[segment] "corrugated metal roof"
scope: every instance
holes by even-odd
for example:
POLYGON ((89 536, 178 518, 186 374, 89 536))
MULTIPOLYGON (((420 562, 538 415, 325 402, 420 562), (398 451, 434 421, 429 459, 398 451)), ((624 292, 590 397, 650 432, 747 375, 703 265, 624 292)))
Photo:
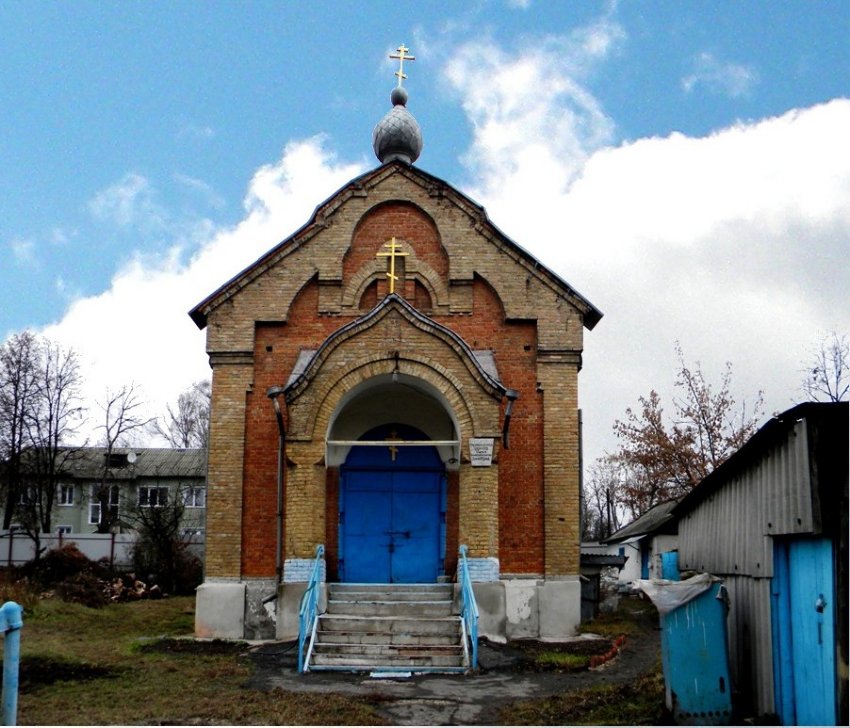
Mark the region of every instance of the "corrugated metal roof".
POLYGON ((828 522, 835 538, 836 526, 830 512, 846 501, 847 475, 847 403, 805 403, 769 420, 740 450, 706 478, 675 507, 673 514, 678 520, 679 568, 709 572, 722 577, 730 595, 729 641, 732 672, 743 695, 752 695, 754 714, 774 713, 771 590, 775 536, 822 533, 828 522))
POLYGON ((620 543, 631 538, 643 536, 654 532, 673 520, 671 513, 677 504, 678 500, 672 500, 657 505, 627 525, 620 529, 602 542, 605 543, 620 543))
MULTIPOLYGON (((207 470, 206 449, 149 448, 113 448, 112 453, 114 462, 109 468, 109 480, 132 480, 142 478, 204 478, 207 470)), ((102 477, 107 449, 103 447, 88 447, 71 450, 62 470, 72 477, 79 479, 94 479, 102 477)))

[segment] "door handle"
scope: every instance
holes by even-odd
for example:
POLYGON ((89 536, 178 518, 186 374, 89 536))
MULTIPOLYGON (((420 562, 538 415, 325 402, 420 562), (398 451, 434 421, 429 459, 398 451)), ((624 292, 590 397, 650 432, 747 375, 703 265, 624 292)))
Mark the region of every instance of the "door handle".
POLYGON ((825 601, 823 594, 819 594, 819 595, 815 603, 815 611, 822 615, 827 605, 826 599, 825 601))

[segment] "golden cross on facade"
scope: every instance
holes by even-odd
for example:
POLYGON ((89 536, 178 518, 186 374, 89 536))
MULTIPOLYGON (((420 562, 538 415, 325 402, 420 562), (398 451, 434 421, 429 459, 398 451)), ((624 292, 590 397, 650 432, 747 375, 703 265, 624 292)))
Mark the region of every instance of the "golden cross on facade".
MULTIPOLYGON (((397 432, 394 430, 384 439, 388 442, 401 442, 402 440, 398 436, 397 432)), ((388 448, 390 453, 392 462, 395 462, 398 452, 399 448, 391 443, 388 448)))
POLYGON ((389 293, 395 293, 394 288, 395 282, 398 278, 395 273, 395 263, 396 257, 403 257, 409 254, 405 252, 401 252, 401 246, 393 236, 389 242, 385 243, 383 247, 388 248, 388 252, 378 252, 375 257, 387 257, 389 260, 389 270, 386 275, 389 281, 389 293))
POLYGON ((395 54, 390 54, 389 58, 395 60, 399 60, 399 70, 394 73, 398 78, 398 87, 402 87, 402 81, 407 78, 403 71, 403 64, 405 60, 411 61, 415 61, 415 56, 405 54, 410 50, 402 43, 398 48, 395 54))

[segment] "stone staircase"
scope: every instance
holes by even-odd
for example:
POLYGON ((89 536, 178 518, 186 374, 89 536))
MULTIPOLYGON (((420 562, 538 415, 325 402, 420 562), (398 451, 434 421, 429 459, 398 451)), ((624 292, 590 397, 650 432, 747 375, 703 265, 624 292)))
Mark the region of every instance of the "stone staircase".
POLYGON ((327 611, 319 616, 316 638, 307 666, 308 670, 364 671, 372 672, 465 672, 468 666, 463 646, 461 620, 453 609, 453 584, 328 584, 327 611))

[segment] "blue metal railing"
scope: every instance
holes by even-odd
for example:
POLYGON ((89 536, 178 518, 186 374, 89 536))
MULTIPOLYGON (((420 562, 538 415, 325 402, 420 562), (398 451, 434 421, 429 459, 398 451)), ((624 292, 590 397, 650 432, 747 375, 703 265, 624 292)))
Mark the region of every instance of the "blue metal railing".
POLYGON ((3 671, 2 694, 4 725, 9 726, 16 725, 19 674, 20 654, 20 635, 23 624, 22 616, 23 608, 15 602, 7 601, 0 609, 0 629, 4 634, 3 671))
POLYGON ((307 588, 301 599, 299 614, 298 663, 299 674, 305 672, 308 668, 309 659, 315 637, 316 626, 318 617, 318 604, 324 553, 324 546, 320 544, 316 548, 316 555, 307 588), (305 643, 307 647, 305 652, 305 643))
POLYGON ((467 545, 460 545, 459 552, 458 575, 460 583, 461 609, 461 615, 465 638, 464 649, 468 656, 467 639, 471 650, 471 655, 468 662, 469 668, 473 670, 477 669, 478 643, 478 629, 479 613, 475 598, 469 573, 467 558, 467 545))

